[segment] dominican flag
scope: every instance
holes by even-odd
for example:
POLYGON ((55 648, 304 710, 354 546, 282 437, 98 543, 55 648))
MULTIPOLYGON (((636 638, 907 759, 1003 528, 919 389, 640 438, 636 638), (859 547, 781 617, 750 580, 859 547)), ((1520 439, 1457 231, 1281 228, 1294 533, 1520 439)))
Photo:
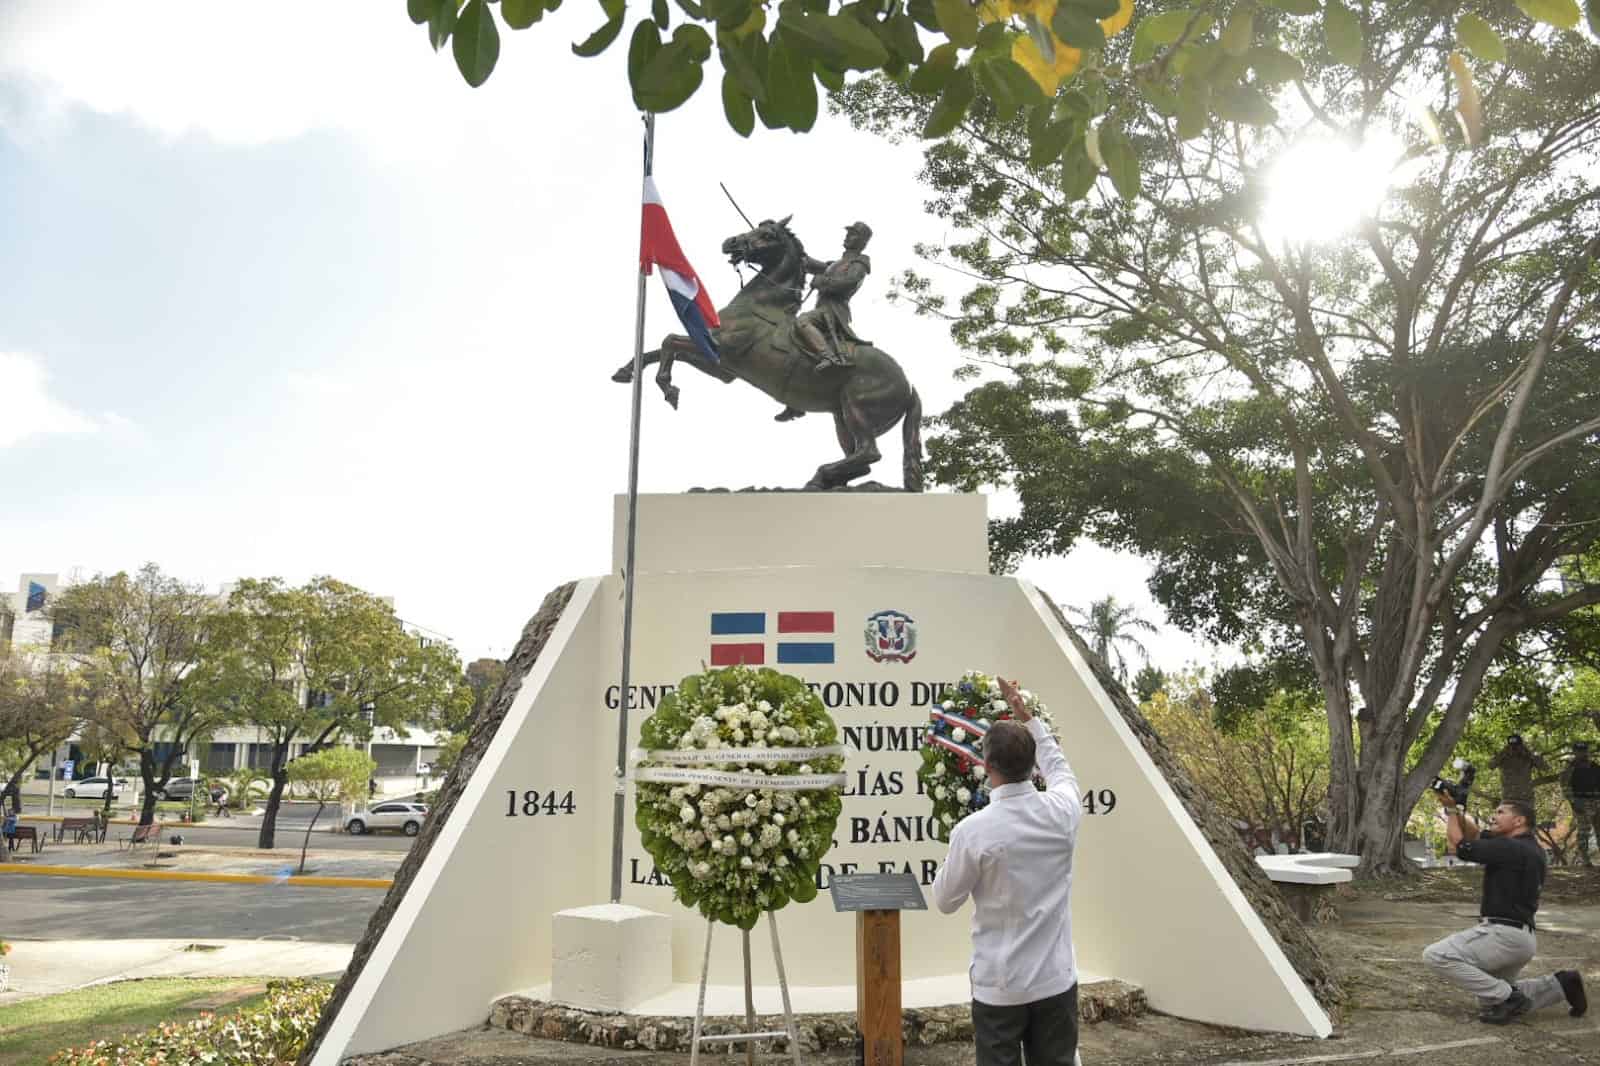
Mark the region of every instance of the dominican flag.
POLYGON ((648 176, 644 178, 640 257, 641 271, 649 274, 653 266, 658 266, 670 299, 687 333, 702 353, 713 362, 720 361, 719 351, 709 329, 721 325, 714 304, 680 248, 653 179, 648 176))
POLYGON ((739 612, 712 612, 710 618, 710 664, 714 666, 782 664, 831 664, 835 662, 834 611, 743 611, 739 612))

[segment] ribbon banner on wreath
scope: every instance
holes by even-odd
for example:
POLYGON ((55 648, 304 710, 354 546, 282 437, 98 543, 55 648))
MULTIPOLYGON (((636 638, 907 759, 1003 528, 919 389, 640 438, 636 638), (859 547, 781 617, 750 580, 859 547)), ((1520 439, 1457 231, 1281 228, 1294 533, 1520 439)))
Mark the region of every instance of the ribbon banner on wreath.
POLYGON ((635 752, 636 822, 646 851, 672 882, 675 897, 709 918, 749 930, 764 911, 775 911, 791 901, 807 902, 816 897, 818 866, 831 845, 846 780, 837 729, 819 697, 800 680, 771 670, 734 666, 687 677, 666 697, 641 727, 642 750, 635 752))
MULTIPOLYGON (((995 722, 1013 719, 995 676, 970 670, 948 689, 948 695, 930 710, 918 775, 924 793, 930 798, 939 834, 947 840, 951 830, 964 818, 988 805, 990 799, 987 772, 983 751, 985 738, 995 722)), ((1047 730, 1054 732, 1053 722, 1042 702, 1030 690, 1018 690, 1030 713, 1043 722, 1047 730)), ((1034 785, 1043 790, 1043 780, 1035 774, 1034 785)))

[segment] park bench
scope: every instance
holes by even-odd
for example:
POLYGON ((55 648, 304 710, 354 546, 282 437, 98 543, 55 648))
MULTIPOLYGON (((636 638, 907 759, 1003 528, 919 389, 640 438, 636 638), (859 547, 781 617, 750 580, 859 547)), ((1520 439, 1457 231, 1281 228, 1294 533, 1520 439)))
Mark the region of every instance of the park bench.
POLYGON ((160 833, 163 826, 159 823, 154 823, 147 825, 137 826, 129 837, 121 838, 118 845, 125 845, 130 851, 142 844, 148 844, 158 847, 160 840, 160 833))
POLYGON ((20 849, 21 842, 25 839, 31 841, 31 851, 38 854, 44 846, 44 841, 35 826, 18 824, 9 833, 8 844, 11 851, 15 852, 20 849))
POLYGON ((55 843, 63 843, 68 834, 72 835, 75 843, 84 843, 86 838, 92 842, 98 833, 97 818, 72 818, 64 818, 57 824, 54 835, 55 843))
POLYGON ((1256 862, 1278 888, 1293 913, 1303 922, 1336 920, 1338 914, 1332 901, 1337 885, 1351 882, 1353 878, 1352 870, 1360 864, 1359 856, 1339 853, 1303 853, 1299 854, 1257 856, 1256 862))

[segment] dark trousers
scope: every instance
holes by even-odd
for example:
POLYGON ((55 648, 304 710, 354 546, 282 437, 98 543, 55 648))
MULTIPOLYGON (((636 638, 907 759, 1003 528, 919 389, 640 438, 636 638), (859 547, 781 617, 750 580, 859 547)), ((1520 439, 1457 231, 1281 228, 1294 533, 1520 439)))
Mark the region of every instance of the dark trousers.
POLYGON ((975 1000, 972 1004, 977 1066, 1020 1066, 1025 1061, 1028 1066, 1073 1066, 1078 1042, 1078 987, 1075 983, 1069 990, 1056 996, 1030 1003, 1010 1006, 988 1005, 975 1000))

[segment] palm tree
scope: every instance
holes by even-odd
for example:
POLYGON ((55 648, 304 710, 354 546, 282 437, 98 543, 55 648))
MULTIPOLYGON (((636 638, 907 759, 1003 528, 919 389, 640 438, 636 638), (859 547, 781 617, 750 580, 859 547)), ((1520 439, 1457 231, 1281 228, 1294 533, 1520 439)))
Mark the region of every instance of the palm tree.
POLYGON ((1119 682, 1127 683, 1127 661, 1123 653, 1123 646, 1131 647, 1145 664, 1149 662, 1148 650, 1131 634, 1134 629, 1152 633, 1159 631, 1154 624, 1138 616, 1133 605, 1118 603, 1113 595, 1103 599, 1092 601, 1087 610, 1069 605, 1068 609, 1081 620, 1095 652, 1109 666, 1114 666, 1119 682))

